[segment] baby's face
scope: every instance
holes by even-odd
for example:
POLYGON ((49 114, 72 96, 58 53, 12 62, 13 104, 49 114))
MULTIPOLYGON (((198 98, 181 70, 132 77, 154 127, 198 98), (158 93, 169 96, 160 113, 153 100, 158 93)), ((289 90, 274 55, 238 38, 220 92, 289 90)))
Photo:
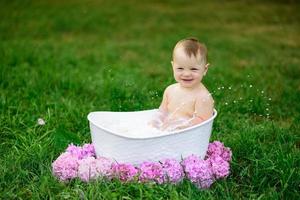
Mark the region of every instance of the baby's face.
POLYGON ((174 51, 173 59, 172 64, 174 76, 175 80, 183 87, 188 88, 193 88, 198 86, 201 81, 207 70, 208 65, 202 64, 200 62, 200 54, 196 57, 192 56, 190 57, 185 53, 183 48, 181 47, 177 47, 174 51))

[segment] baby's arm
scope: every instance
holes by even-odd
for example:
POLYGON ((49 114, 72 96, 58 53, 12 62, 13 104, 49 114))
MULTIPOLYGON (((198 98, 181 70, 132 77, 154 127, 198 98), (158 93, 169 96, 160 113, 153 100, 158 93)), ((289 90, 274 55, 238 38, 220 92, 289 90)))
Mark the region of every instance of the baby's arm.
POLYGON ((212 117, 213 113, 214 105, 214 101, 210 94, 203 94, 205 95, 200 95, 196 98, 195 109, 195 114, 194 119, 190 122, 191 126, 198 124, 212 117))
POLYGON ((167 113, 168 108, 167 110, 168 100, 168 88, 170 87, 167 87, 164 92, 163 97, 163 99, 160 105, 159 110, 159 111, 163 113, 167 113))
POLYGON ((148 124, 152 126, 160 129, 160 128, 164 122, 168 112, 167 113, 168 97, 168 88, 166 88, 163 95, 163 99, 160 105, 158 112, 154 117, 155 118, 148 123, 148 124))

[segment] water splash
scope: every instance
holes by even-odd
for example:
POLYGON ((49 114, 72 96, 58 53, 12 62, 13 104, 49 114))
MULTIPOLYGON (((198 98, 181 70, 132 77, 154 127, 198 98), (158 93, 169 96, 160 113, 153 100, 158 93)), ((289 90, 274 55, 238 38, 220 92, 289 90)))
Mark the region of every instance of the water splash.
MULTIPOLYGON (((252 114, 256 116, 270 118, 271 112, 270 105, 271 107, 272 98, 267 95, 267 90, 264 88, 259 88, 253 84, 251 80, 246 80, 246 82, 242 84, 236 85, 220 85, 216 87, 216 90, 213 90, 212 94, 214 94, 214 98, 219 98, 218 105, 223 106, 223 108, 230 109, 234 108, 243 112, 247 111, 252 114), (234 104, 234 107, 229 106, 234 104)), ((246 78, 252 78, 252 75, 248 74, 246 78)))
POLYGON ((169 132, 184 128, 186 128, 192 125, 191 122, 196 118, 196 114, 195 112, 191 118, 181 117, 176 116, 181 109, 188 103, 191 101, 185 101, 187 102, 182 102, 175 110, 170 113, 163 113, 161 110, 160 116, 154 116, 154 120, 156 125, 156 128, 162 131, 167 131, 169 132))

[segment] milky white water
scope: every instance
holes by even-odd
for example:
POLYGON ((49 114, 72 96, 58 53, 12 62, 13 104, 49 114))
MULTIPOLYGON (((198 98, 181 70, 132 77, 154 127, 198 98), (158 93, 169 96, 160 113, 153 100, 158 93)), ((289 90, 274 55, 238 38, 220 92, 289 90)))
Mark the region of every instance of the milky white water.
POLYGON ((164 135, 171 134, 172 131, 176 130, 177 127, 183 123, 187 123, 189 120, 182 121, 179 123, 173 123, 169 126, 163 131, 150 125, 150 123, 154 120, 160 124, 161 124, 161 121, 159 121, 159 112, 155 112, 153 115, 153 113, 149 114, 150 113, 140 114, 139 112, 138 116, 133 116, 129 115, 128 117, 119 119, 116 118, 104 119, 101 120, 101 126, 106 129, 116 134, 127 137, 142 138, 144 138, 154 136, 159 136, 164 135))
POLYGON ((169 134, 170 133, 166 131, 162 131, 149 125, 148 123, 152 120, 154 116, 153 117, 146 114, 141 116, 140 114, 138 118, 131 119, 133 118, 119 119, 107 119, 101 120, 101 125, 106 129, 110 130, 110 131, 119 135, 130 137, 140 138, 144 138, 144 137, 156 135, 156 136, 161 135, 169 134))

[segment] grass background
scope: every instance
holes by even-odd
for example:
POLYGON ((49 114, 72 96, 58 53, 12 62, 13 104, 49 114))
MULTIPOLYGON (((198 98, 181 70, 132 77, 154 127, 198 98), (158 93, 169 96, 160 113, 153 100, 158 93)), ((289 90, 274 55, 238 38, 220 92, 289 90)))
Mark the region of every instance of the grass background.
POLYGON ((300 4, 296 1, 150 1, 101 1, 93 0, 59 1, 1 0, 0 5, 0 124, 0 199, 207 199, 299 199, 299 177, 300 65, 300 4), (220 140, 233 150, 233 157, 231 175, 225 180, 216 182, 209 190, 200 191, 187 181, 177 186, 169 185, 145 185, 133 183, 107 182, 100 181, 86 184, 76 180, 66 184, 58 182, 51 174, 51 164, 69 143, 81 144, 91 141, 86 115, 91 111, 104 110, 122 111, 151 109, 159 106, 164 88, 174 82, 170 64, 172 48, 178 40, 190 36, 196 36, 208 46, 211 67, 203 82, 213 94, 219 114, 215 121, 211 140, 220 140), (38 117, 46 120, 46 126, 37 126, 38 117))

